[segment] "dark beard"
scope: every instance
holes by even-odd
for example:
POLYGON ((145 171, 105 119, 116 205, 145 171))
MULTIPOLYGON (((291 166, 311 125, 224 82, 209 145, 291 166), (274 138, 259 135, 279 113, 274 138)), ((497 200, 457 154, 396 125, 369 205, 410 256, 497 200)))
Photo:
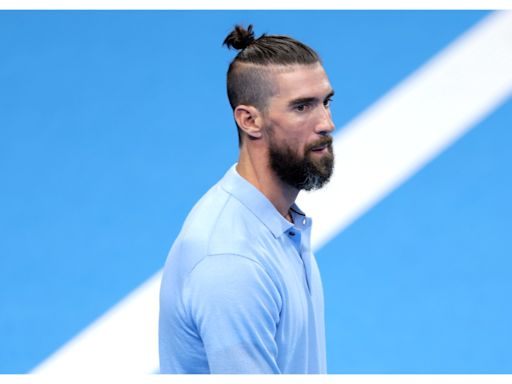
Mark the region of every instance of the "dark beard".
POLYGON ((274 144, 274 140, 270 140, 269 154, 270 164, 271 168, 281 180, 287 184, 300 190, 304 190, 308 191, 322 188, 329 180, 332 174, 334 165, 334 156, 332 148, 332 139, 329 135, 324 137, 306 148, 302 157, 301 157, 288 146, 279 147, 274 144), (311 149, 328 143, 328 154, 314 160, 311 149))

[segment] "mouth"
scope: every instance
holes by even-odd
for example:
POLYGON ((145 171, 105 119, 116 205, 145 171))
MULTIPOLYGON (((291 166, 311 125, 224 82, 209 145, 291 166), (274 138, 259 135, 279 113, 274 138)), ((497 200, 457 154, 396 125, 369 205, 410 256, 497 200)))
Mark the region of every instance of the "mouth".
POLYGON ((323 152, 327 150, 330 144, 326 143, 312 148, 311 149, 312 152, 323 152))
POLYGON ((310 152, 321 154, 332 151, 332 138, 330 137, 326 137, 321 140, 317 141, 317 142, 312 144, 309 149, 310 152))

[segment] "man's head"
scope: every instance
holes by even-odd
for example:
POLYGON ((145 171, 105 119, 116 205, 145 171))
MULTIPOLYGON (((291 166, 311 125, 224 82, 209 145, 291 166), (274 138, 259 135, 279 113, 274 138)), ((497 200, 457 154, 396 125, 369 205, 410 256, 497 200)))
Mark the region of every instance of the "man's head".
POLYGON ((223 44, 240 51, 229 67, 227 78, 228 97, 233 110, 238 129, 240 145, 247 145, 247 141, 264 145, 267 152, 269 166, 282 181, 298 189, 308 190, 319 188, 331 177, 333 166, 332 139, 329 133, 334 129, 329 108, 330 100, 334 93, 316 52, 304 44, 290 37, 265 35, 255 40, 251 25, 247 30, 237 26, 226 38, 223 44))
MULTIPOLYGON (((270 97, 274 95, 277 91, 273 76, 278 67, 289 67, 293 65, 307 65, 320 63, 320 58, 314 50, 302 43, 288 36, 276 35, 267 36, 264 34, 255 40, 252 25, 246 30, 238 24, 231 33, 224 40, 223 44, 229 48, 233 48, 240 51, 230 64, 227 75, 227 91, 230 104, 233 110, 239 105, 251 105, 265 112, 270 97)), ((241 142, 243 133, 239 130, 239 142, 241 142)))

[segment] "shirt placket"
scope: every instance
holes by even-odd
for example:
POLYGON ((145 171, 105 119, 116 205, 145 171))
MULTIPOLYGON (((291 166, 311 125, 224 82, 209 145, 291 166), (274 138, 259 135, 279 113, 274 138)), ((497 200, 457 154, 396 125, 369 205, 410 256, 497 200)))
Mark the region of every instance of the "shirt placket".
POLYGON ((310 281, 310 266, 309 247, 305 246, 302 241, 303 237, 300 229, 294 227, 288 230, 288 235, 295 247, 299 256, 304 272, 304 276, 309 293, 311 294, 310 281))

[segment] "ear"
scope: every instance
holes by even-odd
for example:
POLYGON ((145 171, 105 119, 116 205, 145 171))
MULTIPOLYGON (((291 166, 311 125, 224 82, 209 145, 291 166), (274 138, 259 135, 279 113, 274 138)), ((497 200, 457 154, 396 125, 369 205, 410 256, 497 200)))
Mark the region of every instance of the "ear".
POLYGON ((246 133, 251 139, 260 139, 262 136, 262 117, 261 113, 258 109, 253 106, 247 105, 238 105, 234 111, 234 117, 240 129, 246 133))

